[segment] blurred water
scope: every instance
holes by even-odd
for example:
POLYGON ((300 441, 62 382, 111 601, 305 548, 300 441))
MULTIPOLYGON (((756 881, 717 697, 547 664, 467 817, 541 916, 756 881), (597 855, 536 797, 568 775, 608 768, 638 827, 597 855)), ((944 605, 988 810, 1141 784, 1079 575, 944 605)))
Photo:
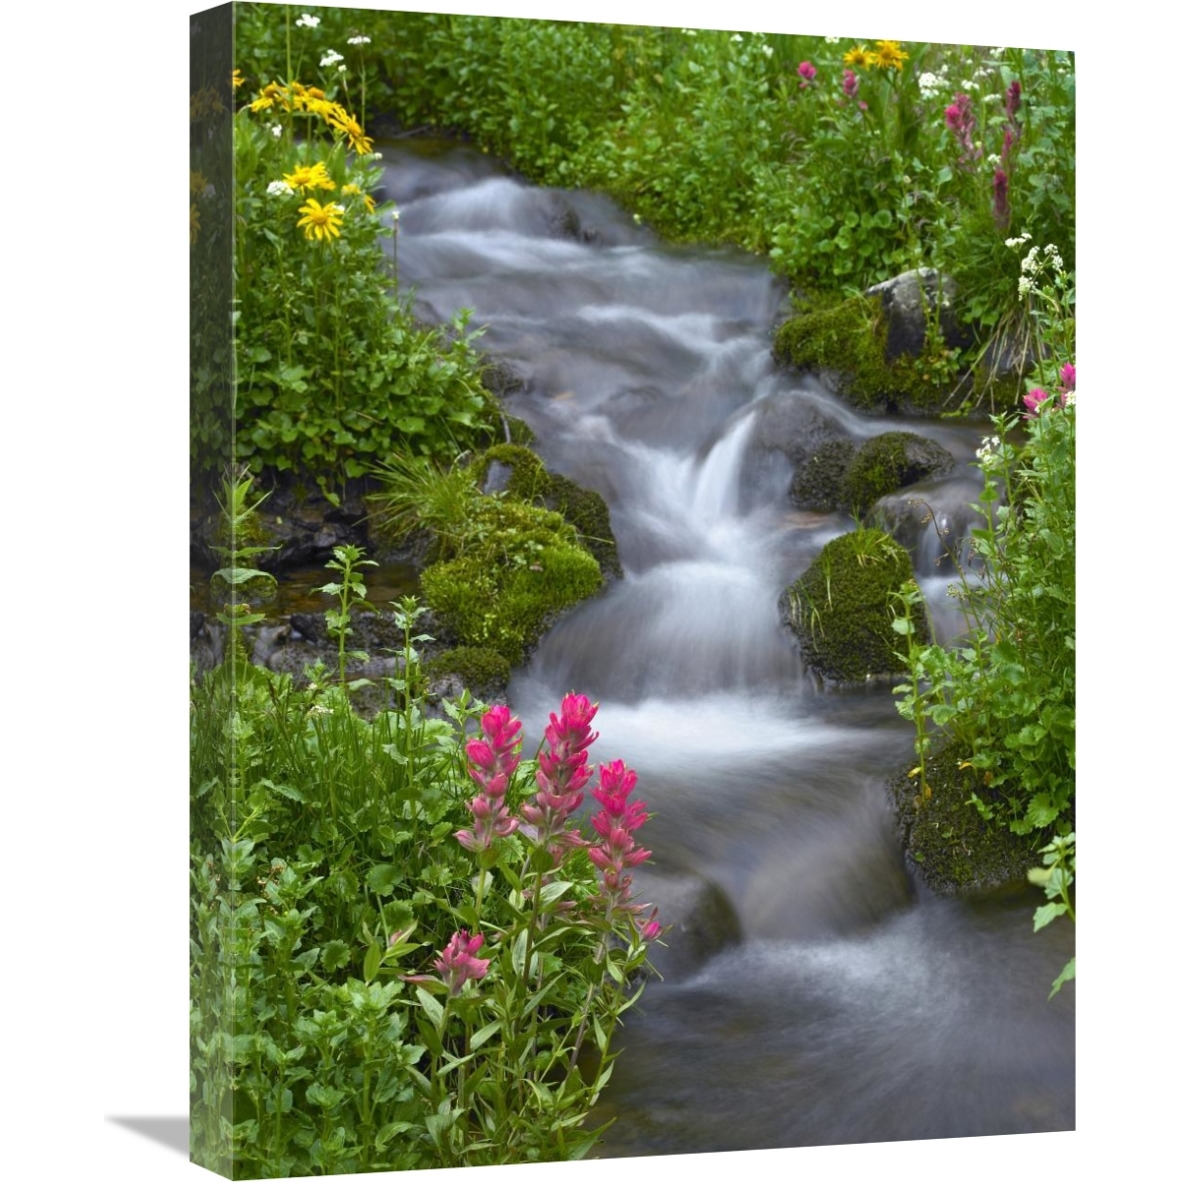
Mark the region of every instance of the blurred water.
POLYGON ((736 253, 668 248, 598 195, 537 190, 509 177, 490 159, 462 148, 444 152, 385 145, 385 184, 401 206, 397 254, 400 282, 414 287, 419 315, 438 322, 471 307, 487 348, 520 379, 506 410, 530 423, 549 465, 606 497, 625 577, 560 622, 510 684, 511 703, 534 735, 567 691, 599 699, 597 758, 624 758, 637 772, 653 817, 644 834, 661 870, 702 873, 726 890, 745 938, 687 978, 654 982, 629 1021, 602 1115, 616 1118, 603 1147, 608 1154, 680 1152, 1069 1129, 1074 1126, 1074 1011, 1071 991, 1047 1003, 1048 986, 1072 951, 1068 924, 1032 934, 1030 893, 974 904, 917 896, 904 871, 882 783, 909 755, 912 738, 886 687, 823 694, 803 675, 796 646, 778 620, 777 597, 849 519, 795 510, 785 496, 794 463, 791 442, 770 458, 755 446, 765 412, 790 412, 836 424, 856 438, 903 428, 937 439, 958 461, 948 477, 906 490, 891 505, 943 639, 957 635, 960 619, 946 590, 964 556, 955 541, 972 527, 979 481, 970 465, 982 429, 964 424, 859 417, 814 383, 774 369, 769 345, 784 299, 764 265, 736 253))

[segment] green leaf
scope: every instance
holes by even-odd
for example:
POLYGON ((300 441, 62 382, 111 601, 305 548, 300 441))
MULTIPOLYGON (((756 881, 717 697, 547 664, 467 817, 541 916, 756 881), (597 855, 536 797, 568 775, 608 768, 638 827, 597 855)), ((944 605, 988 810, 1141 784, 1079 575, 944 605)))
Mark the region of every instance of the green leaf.
POLYGON ((383 950, 380 944, 376 942, 368 947, 363 966, 363 978, 367 984, 375 980, 383 958, 383 950))
POLYGON ((1066 913, 1067 909, 1065 904, 1051 902, 1039 907, 1034 914, 1033 929, 1036 933, 1057 917, 1066 913))
POLYGON ((340 940, 332 940, 325 945, 322 951, 322 966, 326 972, 332 972, 348 964, 350 960, 350 950, 348 945, 340 940))
POLYGON ((416 995, 422 1008, 437 1030, 442 1031, 445 1018, 444 1007, 421 986, 416 984, 415 991, 416 995))
POLYGON ((1067 981, 1075 979, 1075 958, 1072 957, 1053 984, 1053 986, 1047 1000, 1051 1000, 1059 991, 1062 985, 1067 981))
POLYGON ((392 894, 396 886, 403 881, 403 873, 399 866, 392 864, 380 864, 372 867, 366 876, 366 885, 368 889, 379 896, 383 896, 392 894))

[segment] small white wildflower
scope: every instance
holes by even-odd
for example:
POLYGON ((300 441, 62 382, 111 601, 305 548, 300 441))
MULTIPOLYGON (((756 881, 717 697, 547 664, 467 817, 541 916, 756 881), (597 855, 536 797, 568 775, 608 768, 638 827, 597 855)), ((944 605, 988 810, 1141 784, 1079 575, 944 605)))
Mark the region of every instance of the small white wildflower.
POLYGON ((318 26, 321 18, 305 13, 294 23, 298 26, 310 28, 314 28, 318 26))
POLYGON ((1032 280, 1028 276, 1022 275, 1018 281, 1018 291, 1021 296, 1029 295, 1033 286, 1032 280))
POLYGON ((280 180, 275 180, 268 184, 267 189, 267 194, 273 196, 288 196, 292 194, 294 190, 286 181, 280 180))
POLYGON ((829 44, 836 44, 843 40, 839 37, 833 37, 827 36, 823 39, 829 44))
POLYGON ((1039 268, 1038 256, 1039 252, 1039 248, 1036 244, 1030 250, 1026 257, 1022 260, 1021 267, 1022 271, 1027 273, 1036 272, 1039 268))
POLYGON ((978 84, 974 79, 969 79, 962 82, 961 87, 962 91, 978 90, 978 84))
POLYGON ((347 43, 351 45, 362 45, 371 43, 371 38, 363 35, 359 35, 348 38, 347 43))
POLYGON ((347 72, 347 67, 345 64, 341 64, 338 68, 338 72, 343 74, 347 72))
POLYGON ((996 167, 1000 165, 1000 157, 996 154, 990 154, 986 159, 987 164, 992 167, 996 167))
POLYGON ((1002 442, 997 435, 983 438, 980 446, 975 454, 983 467, 988 467, 998 459, 996 453, 1002 442))
POLYGON ((774 47, 766 43, 761 46, 762 51, 766 57, 771 58, 774 54, 774 47))
POLYGON ((935 74, 931 72, 924 72, 919 76, 918 83, 919 89, 922 97, 926 99, 933 97, 940 88, 940 78, 935 74))
POLYGON ((210 200, 216 196, 216 190, 212 183, 207 183, 202 192, 203 199, 210 200))
POLYGON ((697 30, 691 29, 681 29, 682 33, 687 36, 692 37, 697 37, 697 30))
POLYGON ((1004 56, 1005 52, 1004 48, 999 47, 992 50, 992 56, 996 58, 1004 56))
POLYGON ((376 151, 368 154, 368 161, 379 161, 383 158, 381 153, 376 151))
POLYGON ((396 209, 392 211, 392 219, 394 222, 398 222, 400 217, 400 212, 396 209))
POLYGON ((283 132, 283 128, 281 124, 273 124, 270 129, 274 137, 278 138, 282 136, 283 132))
POLYGON ((736 33, 731 36, 731 41, 736 43, 740 43, 743 41, 743 37, 740 33, 736 33))
POLYGON ((1075 406, 1076 394, 1074 390, 1068 390, 1063 396, 1063 406, 1075 406))
POLYGON ((633 214, 633 219, 636 225, 641 225, 641 216, 638 212, 633 214))
POLYGON ((336 52, 335 50, 329 49, 320 60, 320 64, 321 68, 328 68, 343 60, 343 56, 336 52))

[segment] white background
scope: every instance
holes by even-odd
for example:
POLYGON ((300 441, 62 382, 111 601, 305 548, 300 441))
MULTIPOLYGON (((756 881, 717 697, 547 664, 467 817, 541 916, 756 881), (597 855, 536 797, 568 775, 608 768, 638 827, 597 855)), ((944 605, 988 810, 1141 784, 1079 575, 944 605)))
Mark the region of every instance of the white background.
MULTIPOLYGON (((186 129, 188 13, 204 6, 160 1, 12 10, 0 20, 6 52, 4 178, 0 208, 4 343, 1 424, 3 486, 4 829, 4 1138, 0 1168, 8 1178, 152 1180, 198 1176, 183 1153, 118 1123, 120 1119, 187 1114, 187 638, 186 129)), ((1148 4, 1119 4, 1101 22, 1073 4, 844 3, 822 19, 814 6, 565 0, 562 17, 918 40, 1071 48, 1078 52, 1081 515, 1080 536, 1080 963, 1079 1093, 1077 1133, 608 1162, 510 1172, 516 1177, 676 1178, 686 1168, 801 1179, 950 1174, 964 1180, 994 1178, 998 1173, 1166 1176, 1155 1160, 1176 1145, 1177 978, 1166 964, 1176 945, 1175 855, 1177 596, 1171 556, 1177 497, 1165 495, 1165 478, 1175 476, 1177 188, 1166 190, 1177 141, 1176 29, 1148 19, 1148 4)), ((558 16, 555 3, 408 3, 405 8, 558 16)))

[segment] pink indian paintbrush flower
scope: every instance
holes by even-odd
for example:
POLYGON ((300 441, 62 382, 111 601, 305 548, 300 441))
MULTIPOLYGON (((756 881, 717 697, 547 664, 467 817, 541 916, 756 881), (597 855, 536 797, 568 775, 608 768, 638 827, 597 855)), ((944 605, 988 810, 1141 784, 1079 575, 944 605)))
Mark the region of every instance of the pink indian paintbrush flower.
POLYGON ((1062 392, 1074 392, 1076 387, 1076 372, 1074 364, 1070 363, 1065 363, 1060 370, 1060 378, 1062 386, 1062 392))
POLYGON ((470 936, 466 929, 454 933, 444 950, 432 963, 439 977, 423 974, 403 974, 400 979, 409 983, 445 985, 451 998, 457 997, 468 980, 479 980, 487 974, 491 959, 480 959, 474 955, 483 946, 484 938, 482 933, 470 936))
POLYGON ((842 89, 847 98, 855 98, 858 93, 860 83, 857 74, 851 69, 846 69, 843 74, 842 89))
POLYGON ((622 760, 599 766, 600 782, 591 794, 602 804, 601 811, 592 817, 592 825, 601 839, 587 848, 588 857, 601 872, 603 884, 602 894, 609 918, 616 911, 639 913, 644 905, 629 903, 632 879, 628 871, 648 859, 652 852, 636 844, 633 835, 648 819, 645 802, 627 800, 637 781, 636 773, 626 767, 622 760))
POLYGON ((973 133, 976 127, 976 118, 972 111, 970 96, 959 92, 955 97, 954 102, 944 109, 945 125, 953 133, 961 150, 959 163, 966 166, 981 156, 981 149, 976 146, 973 140, 973 133))
POLYGON ((1004 107, 1008 120, 1014 121, 1021 104, 1021 84, 1016 78, 1007 90, 1004 107))
POLYGON ((466 746, 470 775, 480 788, 480 792, 466 803, 475 820, 474 828, 457 831, 456 838, 468 849, 474 852, 489 850, 495 837, 505 837, 517 828, 520 822, 511 815, 504 801, 509 781, 520 763, 521 721, 512 717, 507 707, 498 705, 486 712, 481 721, 481 728, 486 738, 470 740, 466 746))
POLYGON ((1040 405, 1048 399, 1048 395, 1043 389, 1035 387, 1024 396, 1022 400, 1029 413, 1023 416, 1025 418, 1034 418, 1039 412, 1040 405))
POLYGON ((523 805, 520 811, 527 825, 521 830, 538 845, 546 847, 556 865, 569 849, 583 843, 578 833, 568 827, 568 819, 584 800, 583 788, 591 778, 587 750, 599 735, 590 728, 598 707, 584 695, 570 693, 563 698, 559 714, 552 713, 544 736, 549 749, 538 754, 537 789, 534 802, 523 805))
POLYGON ((817 75, 817 69, 812 63, 806 60, 801 62, 797 68, 797 72, 801 79, 800 88, 806 88, 814 81, 817 75))

